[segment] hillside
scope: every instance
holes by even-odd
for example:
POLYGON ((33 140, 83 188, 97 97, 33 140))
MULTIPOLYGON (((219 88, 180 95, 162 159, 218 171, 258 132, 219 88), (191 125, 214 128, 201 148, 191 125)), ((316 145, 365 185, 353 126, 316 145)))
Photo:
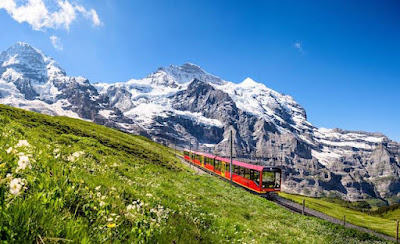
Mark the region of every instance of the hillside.
POLYGON ((9 107, 0 105, 0 207, 0 239, 18 243, 71 241, 84 243, 115 242, 171 243, 173 241, 180 243, 208 243, 212 242, 247 243, 277 242, 282 243, 357 243, 361 241, 374 242, 371 236, 330 224, 324 221, 294 214, 281 208, 270 202, 239 189, 208 175, 198 175, 176 159, 169 149, 140 136, 135 136, 85 121, 63 117, 52 117, 9 107))

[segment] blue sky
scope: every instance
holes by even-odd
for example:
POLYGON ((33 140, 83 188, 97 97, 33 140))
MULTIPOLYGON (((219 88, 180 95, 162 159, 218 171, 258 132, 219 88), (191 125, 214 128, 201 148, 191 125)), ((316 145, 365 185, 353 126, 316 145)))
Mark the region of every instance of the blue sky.
MULTIPOLYGON (((248 76, 271 88, 294 97, 307 110, 309 122, 321 127, 381 132, 400 142, 400 2, 395 0, 381 1, 203 1, 156 1, 68 0, 72 5, 84 7, 84 11, 76 11, 76 19, 67 24, 43 23, 39 26, 30 24, 10 15, 5 9, 0 9, 0 50, 4 50, 17 41, 25 41, 39 48, 57 60, 69 75, 80 75, 88 78, 93 82, 114 82, 143 77, 161 66, 190 62, 198 64, 205 70, 226 80, 240 82, 248 76), (62 46, 54 47, 50 40, 51 35, 57 37, 62 46), (98 21, 90 10, 94 10, 98 17, 98 21)), ((46 6, 54 6, 57 0, 43 0, 46 6)))

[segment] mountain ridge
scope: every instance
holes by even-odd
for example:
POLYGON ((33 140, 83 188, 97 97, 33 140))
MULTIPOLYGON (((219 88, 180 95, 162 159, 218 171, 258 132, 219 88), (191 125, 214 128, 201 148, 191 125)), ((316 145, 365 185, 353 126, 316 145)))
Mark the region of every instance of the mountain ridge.
POLYGON ((400 144, 379 133, 319 128, 308 122, 306 110, 290 96, 275 91, 249 77, 240 83, 229 82, 206 72, 198 65, 187 63, 180 66, 172 65, 160 68, 142 79, 133 79, 112 84, 102 83, 91 84, 88 80, 82 77, 69 77, 63 69, 51 58, 26 43, 17 43, 0 55, 0 103, 6 104, 53 115, 63 115, 92 121, 132 133, 144 135, 160 143, 169 144, 176 143, 182 147, 187 146, 190 138, 195 148, 217 154, 227 154, 229 131, 233 130, 235 141, 234 156, 258 163, 282 166, 286 172, 285 191, 315 196, 321 196, 334 193, 343 198, 354 200, 371 197, 386 198, 400 197, 400 181, 396 179, 386 179, 389 174, 395 177, 400 175, 400 144))

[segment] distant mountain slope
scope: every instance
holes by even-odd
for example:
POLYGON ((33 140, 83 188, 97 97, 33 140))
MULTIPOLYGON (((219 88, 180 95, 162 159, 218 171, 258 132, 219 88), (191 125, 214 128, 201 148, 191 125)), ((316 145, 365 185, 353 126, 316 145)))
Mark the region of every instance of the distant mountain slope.
POLYGON ((190 139, 196 149, 224 155, 228 153, 228 134, 232 129, 235 139, 234 156, 258 163, 283 166, 286 175, 284 185, 286 191, 314 196, 331 195, 353 200, 371 197, 384 198, 393 198, 400 195, 400 144, 391 140, 382 134, 334 129, 317 128, 308 121, 305 109, 290 96, 279 93, 249 78, 238 84, 226 81, 203 70, 197 65, 188 63, 181 66, 172 65, 160 68, 146 77, 113 84, 101 83, 91 84, 87 79, 80 77, 69 77, 66 73, 55 61, 27 43, 17 43, 0 55, 0 103, 54 115, 63 115, 92 121, 129 132, 143 135, 165 144, 177 143, 180 147, 187 147, 190 139))
POLYGON ((311 243, 359 243, 379 243, 377 239, 366 234, 336 226, 324 221, 294 214, 268 201, 206 174, 198 175, 179 161, 169 149, 140 136, 135 136, 85 121, 63 117, 53 117, 0 105, 0 226, 1 240, 12 243, 55 242, 92 243, 218 243, 222 240, 231 243, 311 243))

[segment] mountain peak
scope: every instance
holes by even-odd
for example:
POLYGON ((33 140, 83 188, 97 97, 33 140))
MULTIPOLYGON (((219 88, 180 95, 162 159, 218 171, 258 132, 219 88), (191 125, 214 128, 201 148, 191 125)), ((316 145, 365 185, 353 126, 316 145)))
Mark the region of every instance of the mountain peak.
POLYGON ((8 69, 12 69, 14 71, 18 73, 23 74, 29 78, 41 83, 41 82, 45 82, 48 78, 55 77, 60 75, 65 76, 66 74, 64 70, 50 57, 46 56, 42 51, 34 47, 27 43, 23 42, 17 42, 14 44, 1 54, 0 59, 0 66, 3 68, 4 72, 8 69))
POLYGON ((249 77, 248 77, 240 83, 243 86, 253 87, 259 85, 259 83, 258 83, 249 77))
POLYGON ((31 45, 25 42, 17 42, 12 46, 30 47, 33 47, 31 45))
POLYGON ((166 67, 162 67, 158 69, 169 73, 178 73, 197 74, 206 74, 206 72, 198 65, 192 63, 188 63, 188 62, 181 65, 170 65, 166 67))
POLYGON ((12 54, 19 53, 28 53, 40 55, 44 56, 41 50, 38 49, 34 47, 27 43, 23 42, 17 42, 14 44, 5 51, 8 53, 14 53, 12 54))
POLYGON ((197 72, 205 73, 205 71, 198 65, 192 63, 186 62, 188 63, 184 63, 184 64, 178 67, 182 70, 197 72))
POLYGON ((147 77, 152 79, 152 83, 160 84, 164 84, 169 86, 172 85, 176 86, 179 84, 185 84, 191 82, 195 79, 198 79, 207 82, 215 84, 219 84, 219 85, 224 83, 224 81, 218 77, 208 73, 199 66, 195 64, 191 63, 185 63, 179 66, 175 65, 170 65, 166 67, 160 67, 158 70, 147 77))

